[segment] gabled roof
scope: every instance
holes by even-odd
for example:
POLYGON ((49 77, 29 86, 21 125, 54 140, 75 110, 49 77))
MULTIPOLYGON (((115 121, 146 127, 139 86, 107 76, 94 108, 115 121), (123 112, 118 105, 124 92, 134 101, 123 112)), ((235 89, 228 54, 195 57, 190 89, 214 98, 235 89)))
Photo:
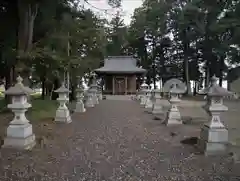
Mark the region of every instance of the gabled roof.
POLYGON ((104 66, 100 68, 96 69, 95 70, 96 73, 132 73, 141 74, 146 72, 146 70, 141 68, 137 67, 137 60, 131 56, 112 56, 110 57, 106 57, 108 58, 104 59, 104 66))

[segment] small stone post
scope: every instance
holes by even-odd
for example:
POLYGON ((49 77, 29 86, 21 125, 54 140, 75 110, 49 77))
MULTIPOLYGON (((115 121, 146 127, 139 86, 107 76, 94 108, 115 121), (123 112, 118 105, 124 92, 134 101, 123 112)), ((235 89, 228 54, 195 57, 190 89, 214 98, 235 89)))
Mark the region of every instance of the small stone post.
POLYGON ((223 105, 223 97, 226 96, 232 95, 232 93, 221 87, 217 84, 217 77, 213 76, 211 81, 211 85, 203 91, 207 96, 207 103, 204 107, 210 116, 210 121, 203 126, 201 130, 200 137, 198 144, 200 151, 204 152, 205 155, 212 155, 225 152, 227 143, 228 143, 228 131, 222 123, 220 118, 220 114, 223 112, 228 110, 228 108, 227 107, 223 105))
POLYGON ((76 94, 77 94, 76 96, 77 100, 75 110, 75 112, 80 113, 85 112, 86 110, 84 106, 83 100, 84 96, 83 94, 84 90, 82 86, 79 86, 76 90, 76 94))
POLYGON ((66 123, 70 123, 72 122, 69 110, 67 106, 66 105, 66 104, 68 101, 69 100, 67 96, 68 96, 69 91, 66 87, 65 89, 64 83, 62 83, 62 86, 56 90, 55 91, 59 96, 57 100, 59 101, 59 106, 57 110, 56 111, 55 121, 58 122, 66 123))
POLYGON ((86 107, 90 107, 88 108, 93 107, 94 107, 94 104, 92 96, 93 98, 93 94, 92 89, 89 89, 86 94, 86 98, 87 96, 86 101, 86 105, 85 103, 86 107))
POLYGON ((171 105, 171 108, 169 110, 167 115, 166 122, 167 125, 171 125, 182 124, 181 116, 177 106, 177 102, 178 104, 181 100, 179 98, 179 94, 181 94, 185 92, 185 90, 182 90, 177 87, 177 84, 173 84, 173 86, 170 90, 169 92, 170 94, 170 99, 169 101, 171 105))
POLYGON ((33 90, 29 88, 24 86, 22 83, 23 79, 19 76, 17 78, 17 82, 14 86, 9 88, 5 93, 7 95, 11 96, 12 101, 11 104, 8 104, 8 108, 11 109, 14 114, 14 117, 7 129, 7 134, 5 140, 4 138, 4 143, 3 147, 10 147, 20 149, 32 149, 35 145, 36 144, 35 140, 35 136, 32 131, 32 126, 26 118, 25 113, 31 106, 32 105, 27 102, 27 96, 29 96, 32 92, 33 94, 33 90))
POLYGON ((153 90, 153 103, 152 110, 152 114, 163 114, 163 107, 161 103, 161 91, 160 89, 157 89, 153 90))
POLYGON ((150 89, 148 89, 147 92, 145 106, 146 109, 151 109, 153 105, 152 102, 152 93, 150 89))

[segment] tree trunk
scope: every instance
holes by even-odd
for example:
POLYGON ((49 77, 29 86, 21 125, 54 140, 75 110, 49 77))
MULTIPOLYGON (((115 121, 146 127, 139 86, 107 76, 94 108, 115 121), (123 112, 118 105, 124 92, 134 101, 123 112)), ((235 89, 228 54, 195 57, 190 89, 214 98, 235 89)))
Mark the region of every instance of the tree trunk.
MULTIPOLYGON (((11 73, 10 69, 9 69, 5 71, 5 90, 7 90, 10 86, 11 88, 11 73)), ((10 101, 10 96, 6 95, 5 96, 5 101, 7 104, 10 103, 11 99, 10 101)))
POLYGON ((58 98, 58 94, 57 93, 53 91, 54 90, 58 89, 60 86, 60 82, 58 78, 57 77, 54 81, 54 88, 53 88, 51 96, 51 100, 56 100, 58 98))
POLYGON ((34 22, 37 14, 38 8, 38 4, 31 3, 25 2, 27 1, 18 0, 18 8, 19 18, 18 37, 18 59, 16 63, 16 69, 15 69, 18 73, 22 73, 23 70, 27 68, 27 67, 21 59, 21 56, 24 55, 31 50, 32 44, 33 34, 34 22))
POLYGON ((75 91, 76 87, 72 82, 71 84, 71 90, 72 90, 69 95, 70 102, 76 100, 76 96, 75 93, 76 95, 75 91))
POLYGON ((196 84, 198 84, 195 80, 194 83, 194 88, 193 95, 195 96, 196 95, 198 90, 197 89, 198 85, 196 84))
POLYGON ((189 77, 189 63, 187 57, 184 58, 184 63, 185 75, 187 90, 187 94, 190 95, 191 93, 191 89, 189 77))
POLYGON ((219 75, 219 86, 222 86, 223 81, 223 77, 224 65, 225 56, 221 56, 220 59, 219 75))
POLYGON ((210 81, 210 74, 208 66, 205 68, 205 87, 207 87, 209 85, 210 81))
POLYGON ((41 81, 42 87, 41 85, 42 90, 41 99, 44 100, 45 98, 45 85, 46 79, 44 75, 41 77, 41 81))
POLYGON ((187 36, 188 28, 186 28, 183 32, 183 40, 184 38, 183 44, 184 62, 184 66, 185 78, 187 89, 187 94, 190 95, 191 93, 190 79, 189 76, 189 63, 188 59, 189 55, 188 57, 189 53, 189 41, 187 36))
POLYGON ((155 90, 156 88, 156 69, 154 64, 153 69, 153 84, 155 90))

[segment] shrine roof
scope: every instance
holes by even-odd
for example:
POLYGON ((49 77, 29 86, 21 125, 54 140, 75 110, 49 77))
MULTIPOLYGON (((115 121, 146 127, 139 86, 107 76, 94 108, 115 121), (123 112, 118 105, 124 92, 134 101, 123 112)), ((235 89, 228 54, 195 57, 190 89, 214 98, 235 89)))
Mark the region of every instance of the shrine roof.
POLYGON ((131 56, 111 56, 104 59, 104 66, 100 68, 96 69, 95 70, 96 73, 131 73, 142 74, 146 72, 146 70, 139 67, 137 67, 137 60, 131 56))

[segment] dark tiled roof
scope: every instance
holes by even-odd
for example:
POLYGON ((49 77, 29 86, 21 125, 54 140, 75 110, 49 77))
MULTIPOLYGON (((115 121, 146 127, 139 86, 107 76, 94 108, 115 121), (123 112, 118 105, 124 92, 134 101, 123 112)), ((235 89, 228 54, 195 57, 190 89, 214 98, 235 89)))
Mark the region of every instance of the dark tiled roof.
POLYGON ((131 56, 113 56, 106 58, 104 61, 104 66, 100 68, 96 69, 95 68, 95 72, 100 73, 145 73, 146 71, 147 70, 137 67, 137 60, 131 56))

